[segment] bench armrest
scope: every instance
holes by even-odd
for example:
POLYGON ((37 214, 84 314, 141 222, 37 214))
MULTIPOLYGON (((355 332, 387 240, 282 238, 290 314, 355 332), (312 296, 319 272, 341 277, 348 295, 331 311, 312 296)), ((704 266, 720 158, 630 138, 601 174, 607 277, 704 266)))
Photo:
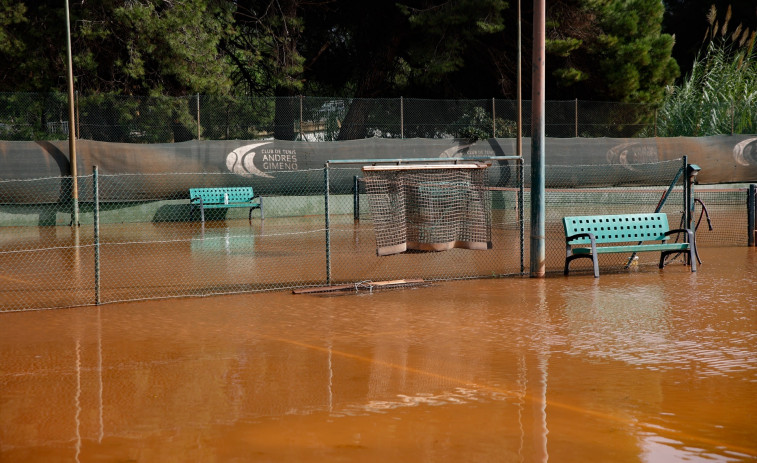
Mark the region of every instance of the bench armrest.
POLYGON ((593 233, 587 232, 583 232, 585 233, 580 233, 574 234, 570 236, 566 236, 566 243, 571 241, 572 240, 583 237, 589 238, 591 241, 595 241, 595 237, 593 233))
POLYGON ((693 242, 693 233, 690 229, 686 229, 680 228, 682 229, 676 229, 670 230, 664 233, 664 236, 669 236, 675 234, 682 233, 686 233, 688 240, 686 241, 690 243, 693 242))

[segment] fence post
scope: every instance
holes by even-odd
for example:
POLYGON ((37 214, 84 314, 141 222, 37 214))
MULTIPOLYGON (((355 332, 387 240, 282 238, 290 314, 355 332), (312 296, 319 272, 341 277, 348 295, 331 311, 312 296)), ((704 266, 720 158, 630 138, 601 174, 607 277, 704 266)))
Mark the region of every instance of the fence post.
POLYGON ((404 98, 402 95, 400 98, 400 114, 401 134, 401 138, 404 139, 404 98))
POLYGON ((496 110, 495 99, 496 98, 492 97, 492 125, 493 127, 492 138, 496 138, 496 110))
POLYGON ((75 93, 75 97, 76 107, 75 109, 76 115, 75 114, 76 125, 74 133, 75 133, 77 139, 81 138, 79 130, 80 130, 79 124, 80 120, 79 121, 80 110, 79 106, 80 102, 80 99, 78 89, 75 93))
POLYGON ((303 123, 303 95, 299 95, 299 123, 300 141, 304 140, 303 123))
POLYGON ((359 178, 356 174, 353 179, 353 217, 355 221, 359 221, 360 210, 359 187, 359 178))
POLYGON ((653 121, 654 127, 654 137, 657 137, 657 108, 655 108, 654 111, 654 123, 653 121))
POLYGON ((94 263, 94 270, 95 286, 94 290, 95 294, 95 304, 100 306, 100 255, 99 202, 99 182, 98 167, 93 165, 93 219, 94 263))
POLYGON ((517 202, 520 239, 520 271, 521 275, 525 275, 525 233, 524 210, 525 186, 524 188, 525 170, 524 161, 522 155, 518 161, 519 168, 518 166, 517 176, 518 188, 518 197, 517 202))
POLYGON ((576 97, 575 102, 575 106, 574 110, 575 114, 574 121, 575 119, 575 137, 577 138, 579 133, 578 124, 578 100, 576 97))
POLYGON ((198 92, 196 96, 197 100, 196 102, 197 124, 197 137, 198 141, 201 140, 201 131, 200 110, 200 96, 198 92))
POLYGON ((683 157, 683 165, 682 170, 684 177, 683 205, 684 209, 684 228, 691 228, 691 211, 690 207, 691 199, 691 181, 688 170, 688 160, 686 154, 683 157))
POLYGON ((756 246, 757 236, 757 184, 750 184, 748 190, 747 205, 748 209, 747 213, 748 229, 748 246, 752 247, 756 246))
POLYGON ((329 204, 329 165, 327 161, 324 167, 324 191, 325 209, 324 213, 325 217, 325 229, 326 263, 326 284, 331 286, 331 272, 330 227, 329 204))
POLYGON ((730 134, 733 135, 734 133, 734 125, 735 109, 734 102, 732 101, 730 110, 731 109, 730 113, 731 117, 731 125, 730 134))

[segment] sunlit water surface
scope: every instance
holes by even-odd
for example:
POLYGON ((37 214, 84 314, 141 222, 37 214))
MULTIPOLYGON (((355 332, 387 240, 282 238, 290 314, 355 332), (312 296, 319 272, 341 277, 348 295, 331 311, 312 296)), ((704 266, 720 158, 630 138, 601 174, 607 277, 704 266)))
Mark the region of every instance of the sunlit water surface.
POLYGON ((0 461, 415 461, 612 462, 757 461, 757 251, 748 248, 704 249, 704 263, 694 275, 681 265, 641 268, 594 278, 587 273, 541 280, 522 278, 449 282, 428 287, 327 297, 274 293, 119 304, 76 309, 0 314, 0 461))

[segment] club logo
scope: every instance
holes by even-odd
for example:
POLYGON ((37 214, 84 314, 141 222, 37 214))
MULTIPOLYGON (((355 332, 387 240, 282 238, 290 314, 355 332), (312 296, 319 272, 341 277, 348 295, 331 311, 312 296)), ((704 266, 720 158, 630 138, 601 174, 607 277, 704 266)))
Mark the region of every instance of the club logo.
POLYGON ((267 178, 272 178, 274 177, 260 170, 255 166, 254 161, 256 154, 256 149, 266 145, 271 144, 271 142, 262 142, 243 146, 234 150, 227 155, 226 162, 227 169, 233 173, 247 177, 252 176, 257 176, 267 178))
POLYGON ((739 143, 734 147, 733 154, 735 161, 740 165, 746 166, 753 165, 757 165, 757 138, 749 138, 739 143))

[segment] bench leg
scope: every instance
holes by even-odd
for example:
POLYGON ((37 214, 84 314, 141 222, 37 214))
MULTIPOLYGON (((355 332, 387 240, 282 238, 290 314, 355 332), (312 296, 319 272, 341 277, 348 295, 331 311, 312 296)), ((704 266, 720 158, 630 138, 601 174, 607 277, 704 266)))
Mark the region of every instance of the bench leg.
POLYGON ((204 224, 205 219, 204 214, 204 208, 202 204, 200 204, 199 209, 200 209, 201 221, 204 224))
POLYGON ((251 216, 253 209, 257 209, 256 208, 260 209, 261 215, 261 220, 265 219, 264 218, 263 206, 262 201, 262 197, 260 197, 259 200, 259 204, 250 208, 249 212, 248 219, 251 223, 251 216))
POLYGON ((580 258, 591 258, 593 265, 594 277, 597 278, 599 277, 599 272, 598 259, 596 253, 591 255, 573 255, 566 257, 565 265, 564 270, 564 275, 567 276, 569 275, 569 265, 571 261, 580 258))

